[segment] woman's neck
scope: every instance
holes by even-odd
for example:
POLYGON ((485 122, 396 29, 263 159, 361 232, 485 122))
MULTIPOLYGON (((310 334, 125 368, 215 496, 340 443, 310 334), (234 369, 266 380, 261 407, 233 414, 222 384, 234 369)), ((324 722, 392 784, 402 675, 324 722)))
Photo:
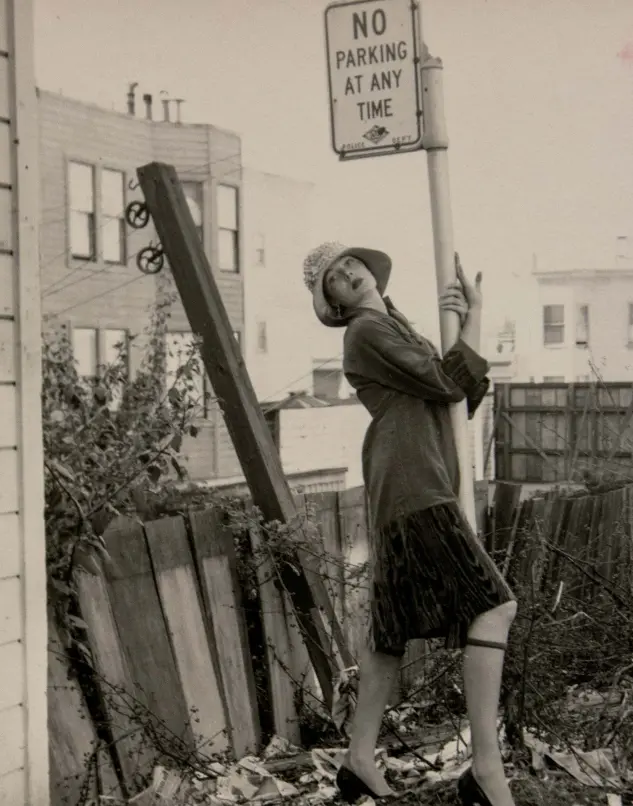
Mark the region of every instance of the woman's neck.
POLYGON ((388 310, 384 300, 378 292, 374 290, 366 298, 361 300, 357 308, 362 309, 370 309, 382 313, 387 313, 388 310))

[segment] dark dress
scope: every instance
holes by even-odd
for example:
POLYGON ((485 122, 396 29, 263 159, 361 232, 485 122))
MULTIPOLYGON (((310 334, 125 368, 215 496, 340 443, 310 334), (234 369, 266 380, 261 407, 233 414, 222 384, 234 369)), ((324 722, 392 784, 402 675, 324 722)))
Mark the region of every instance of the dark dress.
POLYGON ((344 341, 344 373, 372 417, 363 443, 362 458, 364 480, 369 502, 370 566, 370 648, 384 653, 402 655, 410 638, 444 638, 448 648, 464 647, 469 624, 479 615, 515 597, 463 514, 459 502, 459 466, 448 404, 466 399, 471 418, 488 389, 488 363, 461 339, 441 358, 431 343, 389 314, 362 308, 347 326, 344 341))

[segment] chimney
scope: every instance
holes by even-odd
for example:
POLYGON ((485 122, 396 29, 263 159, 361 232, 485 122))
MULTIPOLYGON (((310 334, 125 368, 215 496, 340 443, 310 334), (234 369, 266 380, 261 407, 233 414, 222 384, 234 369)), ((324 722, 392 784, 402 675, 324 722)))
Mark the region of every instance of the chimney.
POLYGON ((145 104, 146 108, 146 120, 152 120, 152 94, 143 94, 143 100, 145 104))
POLYGON ((138 82, 129 83, 129 87, 127 97, 127 110, 129 115, 134 116, 135 114, 135 92, 138 82))
POLYGON ((175 104, 176 104, 176 123, 180 124, 181 122, 181 106, 183 102, 184 104, 184 99, 183 99, 177 98, 179 99, 173 99, 175 104))
MULTIPOLYGON (((166 123, 170 121, 170 109, 169 111, 170 98, 162 98, 163 110, 163 119, 166 123)), ((163 90, 160 93, 161 96, 166 96, 168 91, 163 90)))

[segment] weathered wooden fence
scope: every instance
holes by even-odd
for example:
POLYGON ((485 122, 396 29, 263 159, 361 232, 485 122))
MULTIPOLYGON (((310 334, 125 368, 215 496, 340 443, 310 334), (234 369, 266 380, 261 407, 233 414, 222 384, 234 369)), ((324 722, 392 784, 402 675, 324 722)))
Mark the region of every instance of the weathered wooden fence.
POLYGON ((608 474, 623 479, 631 479, 633 456, 633 385, 629 383, 601 383, 553 384, 514 383, 494 385, 494 451, 496 480, 530 483, 582 482, 587 474, 608 474))
MULTIPOLYGON (((148 775, 157 751, 139 739, 139 712, 188 750, 201 749, 204 755, 228 749, 237 757, 261 748, 260 725, 253 658, 248 639, 243 594, 238 581, 233 535, 217 510, 210 509, 148 523, 120 522, 104 536, 116 572, 97 576, 81 571, 77 577, 82 614, 102 687, 102 697, 114 742, 111 755, 99 746, 79 689, 67 679, 67 665, 59 646, 51 646, 49 705, 51 717, 51 771, 54 793, 77 791, 88 758, 107 789, 132 793, 138 789, 139 775, 148 775)), ((528 578, 538 560, 544 578, 558 578, 581 597, 592 595, 592 573, 633 594, 632 486, 596 496, 520 500, 521 485, 497 484, 493 506, 487 509, 487 487, 479 488, 478 507, 482 532, 500 567, 507 566, 514 579, 528 578), (520 551, 527 535, 537 533, 542 540, 527 553, 520 551), (571 555, 576 563, 564 562, 571 555)), ((367 589, 363 579, 350 581, 349 571, 367 560, 367 527, 364 489, 359 489, 297 497, 298 509, 313 504, 323 537, 323 547, 331 559, 322 570, 335 611, 342 624, 353 656, 358 658, 365 636, 367 589)), ((297 743, 300 739, 296 702, 297 684, 318 694, 311 665, 284 591, 278 586, 271 562, 258 562, 261 615, 267 655, 267 676, 275 732, 297 743)), ((409 683, 424 669, 425 643, 419 640, 411 644, 403 665, 402 682, 409 683)), ((261 544, 262 536, 252 529, 252 544, 261 544)))
POLYGON ((552 490, 544 495, 521 500, 521 484, 497 483, 486 536, 487 547, 493 554, 498 565, 520 583, 530 582, 542 587, 549 582, 562 583, 566 594, 582 601, 589 601, 599 588, 608 585, 610 590, 628 600, 633 594, 633 484, 594 495, 579 494, 563 495, 552 490))

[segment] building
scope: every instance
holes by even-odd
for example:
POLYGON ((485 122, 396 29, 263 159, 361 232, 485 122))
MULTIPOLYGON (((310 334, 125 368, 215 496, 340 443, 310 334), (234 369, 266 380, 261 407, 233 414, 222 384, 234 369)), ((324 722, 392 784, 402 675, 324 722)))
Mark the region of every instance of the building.
POLYGON ((533 272, 535 284, 533 314, 517 331, 517 380, 543 382, 624 381, 630 377, 633 364, 633 265, 622 264, 613 268, 542 271, 533 272))
MULTIPOLYGON (((136 115, 132 87, 126 115, 47 92, 38 92, 41 175, 41 217, 40 254, 43 312, 47 329, 65 328, 71 336, 81 375, 95 376, 98 364, 109 363, 116 353, 115 345, 137 335, 129 350, 129 372, 136 372, 147 343, 141 337, 168 275, 168 267, 156 275, 143 274, 137 266, 137 254, 157 238, 151 223, 143 230, 128 227, 123 216, 127 204, 143 198, 136 182, 136 168, 155 160, 175 165, 215 276, 236 338, 242 346, 245 338, 244 287, 244 256, 241 142, 237 135, 211 125, 176 123, 165 114, 156 121, 150 95, 144 95, 144 115, 136 115)), ((231 476, 240 468, 218 406, 209 399, 201 411, 198 436, 186 439, 183 449, 192 478, 231 476)), ((181 349, 186 349, 192 338, 186 314, 179 300, 172 307, 167 333, 168 377, 175 371, 181 349)), ((208 385, 200 379, 201 395, 208 385)))
POLYGON ((2 535, 2 560, 0 564, 0 803, 7 806, 46 806, 49 802, 47 712, 47 623, 41 403, 41 324, 38 258, 38 162, 37 117, 33 57, 32 0, 6 0, 0 4, 0 252, 0 478, 0 531, 2 535))
POLYGON ((306 290, 303 283, 302 263, 311 245, 310 240, 313 184, 245 168, 243 172, 244 236, 244 252, 243 261, 245 318, 248 323, 244 340, 244 354, 250 377, 259 400, 263 402, 280 399, 288 392, 302 390, 311 384, 312 361, 311 341, 306 331, 306 290))

